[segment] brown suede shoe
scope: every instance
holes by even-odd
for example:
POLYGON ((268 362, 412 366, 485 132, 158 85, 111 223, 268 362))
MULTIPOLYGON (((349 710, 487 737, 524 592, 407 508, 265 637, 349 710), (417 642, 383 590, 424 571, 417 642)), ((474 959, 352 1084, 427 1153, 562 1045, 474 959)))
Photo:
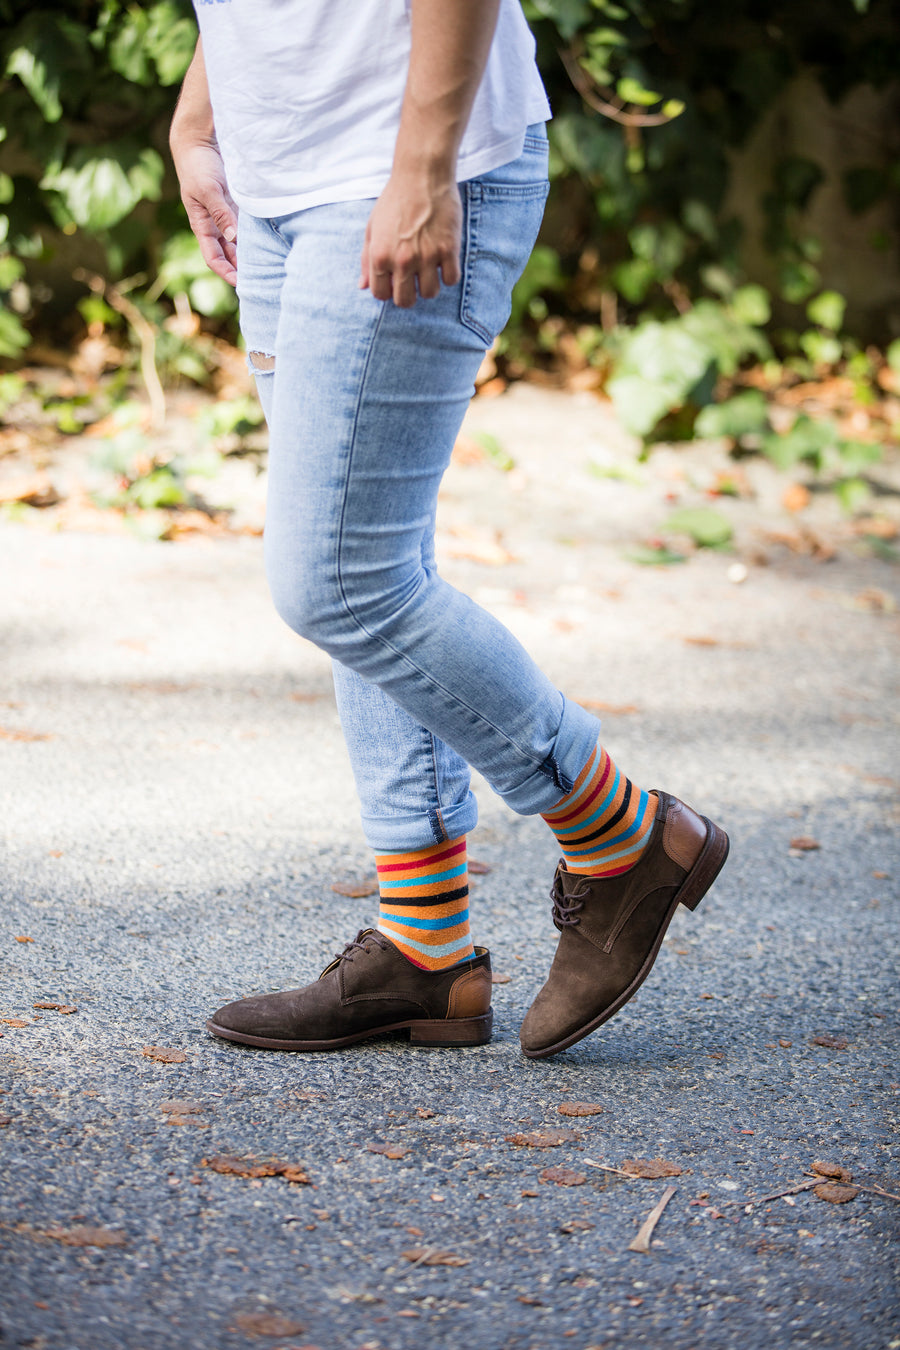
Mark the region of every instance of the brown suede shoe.
POLYGON ((560 861, 551 895, 554 902, 553 921, 562 936, 547 980, 527 1014, 520 1033, 523 1052, 529 1058, 548 1057, 572 1045, 613 1016, 635 993, 648 974, 679 902, 694 910, 725 863, 730 843, 724 831, 671 795, 661 792, 651 835, 640 861, 630 871, 614 879, 593 878, 568 872, 560 861))
POLYGON ((390 1031, 408 1030, 410 1042, 423 1046, 470 1046, 489 1042, 492 1028, 490 954, 485 948, 475 947, 475 955, 448 970, 433 972, 415 966, 386 938, 371 928, 359 932, 314 983, 303 988, 248 998, 223 1006, 206 1025, 216 1035, 249 1046, 291 1051, 314 1051, 334 1049, 390 1031))

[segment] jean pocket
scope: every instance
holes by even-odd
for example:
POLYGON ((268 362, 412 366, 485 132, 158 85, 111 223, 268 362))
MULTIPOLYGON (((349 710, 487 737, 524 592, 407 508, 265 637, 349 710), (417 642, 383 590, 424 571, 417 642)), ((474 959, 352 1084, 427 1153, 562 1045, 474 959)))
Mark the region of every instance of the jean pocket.
POLYGON ((460 321, 489 346, 506 325, 510 315, 512 289, 522 272, 534 246, 540 226, 549 187, 546 179, 529 183, 502 183, 493 176, 464 183, 465 227, 460 312, 460 321))

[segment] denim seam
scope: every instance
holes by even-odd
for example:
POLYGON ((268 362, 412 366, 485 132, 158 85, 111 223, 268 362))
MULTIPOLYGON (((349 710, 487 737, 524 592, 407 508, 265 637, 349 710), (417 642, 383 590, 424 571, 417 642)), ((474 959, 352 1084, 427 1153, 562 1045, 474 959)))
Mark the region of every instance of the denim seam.
POLYGON ((391 642, 383 637, 371 632, 350 603, 344 586, 341 563, 346 505, 353 456, 357 435, 363 396, 376 340, 390 301, 382 302, 382 307, 371 333, 357 388, 353 423, 348 442, 342 501, 336 540, 336 571, 341 598, 346 612, 358 629, 370 639, 389 649, 400 661, 404 662, 431 687, 439 691, 451 702, 466 709, 478 723, 489 728, 529 764, 546 775, 545 761, 538 761, 532 753, 519 745, 481 713, 454 694, 391 642))

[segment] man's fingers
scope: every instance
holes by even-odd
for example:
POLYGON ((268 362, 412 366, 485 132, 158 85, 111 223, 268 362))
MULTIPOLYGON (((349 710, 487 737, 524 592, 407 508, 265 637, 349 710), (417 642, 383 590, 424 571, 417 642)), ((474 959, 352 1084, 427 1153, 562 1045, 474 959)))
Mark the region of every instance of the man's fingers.
POLYGON ((395 305, 401 308, 411 308, 416 304, 417 295, 415 274, 404 275, 399 273, 393 276, 393 298, 395 305))
POLYGON ((441 260, 440 267, 443 284, 447 286, 454 286, 461 280, 461 273, 458 252, 452 251, 446 253, 441 260))

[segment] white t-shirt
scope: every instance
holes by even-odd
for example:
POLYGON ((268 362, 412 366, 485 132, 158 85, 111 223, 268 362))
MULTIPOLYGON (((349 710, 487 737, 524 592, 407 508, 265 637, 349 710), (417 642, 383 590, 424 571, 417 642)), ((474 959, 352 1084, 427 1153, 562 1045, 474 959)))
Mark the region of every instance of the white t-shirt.
MULTIPOLYGON (((325 203, 378 196, 389 178, 410 54, 410 0, 195 0, 216 130, 231 192, 238 206, 257 216, 270 217, 325 203)), ((527 126, 547 119, 551 112, 534 60, 535 43, 517 0, 502 0, 490 57, 458 155, 457 181, 474 178, 519 156, 527 126)))

